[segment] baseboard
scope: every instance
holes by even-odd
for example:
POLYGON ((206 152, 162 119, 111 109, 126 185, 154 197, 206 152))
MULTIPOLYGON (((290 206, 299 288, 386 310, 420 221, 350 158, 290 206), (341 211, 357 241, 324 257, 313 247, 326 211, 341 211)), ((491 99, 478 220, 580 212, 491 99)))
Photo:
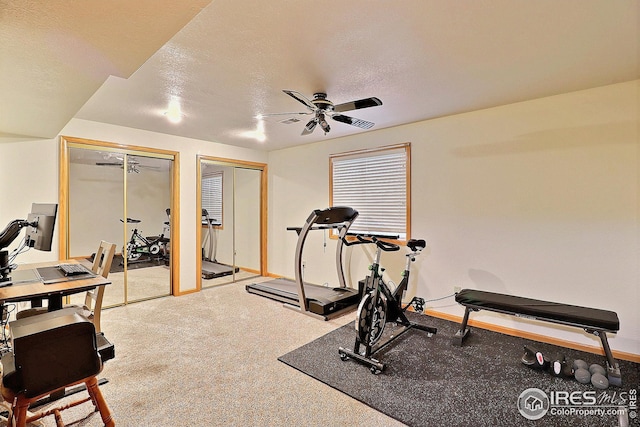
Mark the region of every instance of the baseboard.
POLYGON ((200 292, 202 290, 199 288, 194 288, 192 289, 186 290, 184 291, 174 292, 172 295, 176 297, 182 296, 194 293, 200 292))
MULTIPOLYGON (((480 321, 469 319, 468 326, 484 329, 512 336, 559 346, 604 356, 604 351, 601 347, 591 346, 551 337, 502 326, 480 321)), ((434 317, 458 323, 462 323, 462 316, 459 316, 432 310, 425 310, 425 314, 434 317)), ((620 351, 612 350, 613 356, 617 359, 640 363, 640 355, 620 351)))

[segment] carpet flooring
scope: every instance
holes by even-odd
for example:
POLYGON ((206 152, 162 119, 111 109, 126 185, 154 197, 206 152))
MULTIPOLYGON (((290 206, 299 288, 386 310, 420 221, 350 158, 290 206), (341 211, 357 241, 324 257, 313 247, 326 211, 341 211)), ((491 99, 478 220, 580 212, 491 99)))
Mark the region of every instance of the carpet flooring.
MULTIPOLYGON (((211 288, 184 296, 160 298, 102 310, 102 328, 106 336, 115 346, 115 358, 106 362, 100 377, 110 380, 101 389, 118 427, 156 427, 160 426, 209 427, 288 427, 293 426, 316 427, 339 426, 400 427, 401 423, 279 362, 277 358, 349 322, 351 316, 323 322, 282 307, 281 303, 245 292, 246 281, 211 288)), ((89 402, 62 412, 65 425, 79 427, 98 427, 103 425, 99 415, 93 412, 89 402)), ((54 416, 44 418, 45 427, 56 427, 54 416)), ((68 403, 73 400, 70 396, 56 404, 68 403)))
MULTIPOLYGON (((451 338, 458 328, 458 324, 408 312, 413 321, 438 328, 437 334, 430 337, 424 332, 412 329, 376 354, 376 358, 388 364, 384 372, 377 375, 370 374, 368 367, 351 360, 341 361, 338 352, 338 346, 352 348, 356 337, 352 322, 280 357, 280 361, 410 426, 619 426, 618 415, 551 414, 551 410, 540 419, 534 421, 522 417, 517 406, 518 397, 528 388, 538 388, 549 395, 551 391, 562 392, 588 391, 596 395, 600 403, 608 399, 626 398, 631 389, 639 391, 640 365, 620 360, 623 382, 623 388, 610 387, 606 391, 597 390, 590 384, 582 384, 573 379, 555 377, 547 372, 536 371, 521 364, 524 344, 552 357, 562 353, 569 360, 582 359, 588 363, 605 364, 605 357, 531 341, 475 328, 463 347, 452 346, 451 338)), ((640 425, 637 418, 630 420, 631 426, 640 425)), ((574 411, 584 408, 574 407, 574 411)))

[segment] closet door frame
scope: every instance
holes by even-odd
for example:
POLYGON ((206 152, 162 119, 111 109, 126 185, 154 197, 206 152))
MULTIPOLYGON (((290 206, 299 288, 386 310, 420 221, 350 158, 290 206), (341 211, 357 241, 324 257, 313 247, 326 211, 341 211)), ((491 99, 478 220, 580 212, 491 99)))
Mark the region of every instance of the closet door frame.
MULTIPOLYGON (((179 175, 179 165, 180 153, 174 151, 101 141, 61 135, 59 147, 59 207, 58 211, 59 233, 59 255, 61 259, 69 259, 69 233, 70 229, 69 218, 69 188, 70 148, 83 148, 104 151, 110 151, 129 155, 138 153, 165 158, 169 158, 173 160, 171 176, 171 233, 170 237, 171 249, 170 294, 175 295, 181 295, 179 279, 180 275, 180 237, 179 220, 180 216, 179 203, 179 190, 180 186, 179 175)), ((127 190, 125 185, 123 192, 127 190)))
POLYGON ((202 246, 202 219, 201 215, 202 209, 202 162, 210 162, 218 165, 236 168, 251 169, 261 171, 260 184, 260 274, 262 276, 267 275, 267 186, 268 178, 267 174, 268 166, 264 163, 246 161, 202 155, 197 155, 196 160, 196 225, 196 241, 197 245, 196 249, 197 257, 196 255, 197 278, 196 291, 202 290, 202 260, 200 255, 202 246))

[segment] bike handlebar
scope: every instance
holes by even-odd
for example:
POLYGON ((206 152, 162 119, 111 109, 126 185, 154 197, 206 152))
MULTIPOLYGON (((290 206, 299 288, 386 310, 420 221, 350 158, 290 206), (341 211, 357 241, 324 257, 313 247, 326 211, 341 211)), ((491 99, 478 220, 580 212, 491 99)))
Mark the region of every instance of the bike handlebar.
MULTIPOLYGON (((342 239, 345 246, 349 246, 363 244, 375 244, 382 250, 390 252, 399 250, 400 246, 396 244, 381 240, 380 240, 375 236, 356 234, 354 234, 357 240, 353 241, 350 241, 345 238, 342 239)), ((416 253, 422 251, 426 246, 426 241, 422 239, 410 239, 406 244, 407 247, 411 249, 412 252, 416 253)))
POLYGON ((368 239, 360 235, 356 236, 360 244, 375 244, 380 249, 387 252, 398 251, 401 247, 396 244, 377 239, 376 237, 372 237, 368 239))

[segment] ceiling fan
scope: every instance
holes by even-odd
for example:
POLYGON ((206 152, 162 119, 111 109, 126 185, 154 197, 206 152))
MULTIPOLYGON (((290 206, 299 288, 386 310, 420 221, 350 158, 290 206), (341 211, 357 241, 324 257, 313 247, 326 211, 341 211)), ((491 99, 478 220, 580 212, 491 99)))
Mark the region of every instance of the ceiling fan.
MULTIPOLYGON (((155 169, 160 169, 155 166, 150 166, 142 165, 138 159, 132 156, 128 156, 127 161, 127 173, 140 173, 140 168, 155 169)), ((95 165, 102 166, 116 166, 124 169, 124 157, 109 155, 106 159, 115 159, 115 162, 96 162, 95 165)))
MULTIPOLYGON (((305 126, 301 135, 309 135, 319 125, 326 135, 330 130, 330 126, 327 121, 327 116, 336 121, 358 127, 364 129, 370 129, 375 123, 341 114, 342 112, 378 106, 382 105, 382 101, 375 97, 366 98, 335 105, 328 99, 326 93, 321 92, 315 93, 312 100, 310 100, 298 92, 289 90, 282 91, 307 107, 307 111, 303 112, 265 114, 261 116, 286 115, 306 115, 313 114, 314 116, 305 126)), ((291 120, 286 122, 295 122, 298 120, 291 120)))

